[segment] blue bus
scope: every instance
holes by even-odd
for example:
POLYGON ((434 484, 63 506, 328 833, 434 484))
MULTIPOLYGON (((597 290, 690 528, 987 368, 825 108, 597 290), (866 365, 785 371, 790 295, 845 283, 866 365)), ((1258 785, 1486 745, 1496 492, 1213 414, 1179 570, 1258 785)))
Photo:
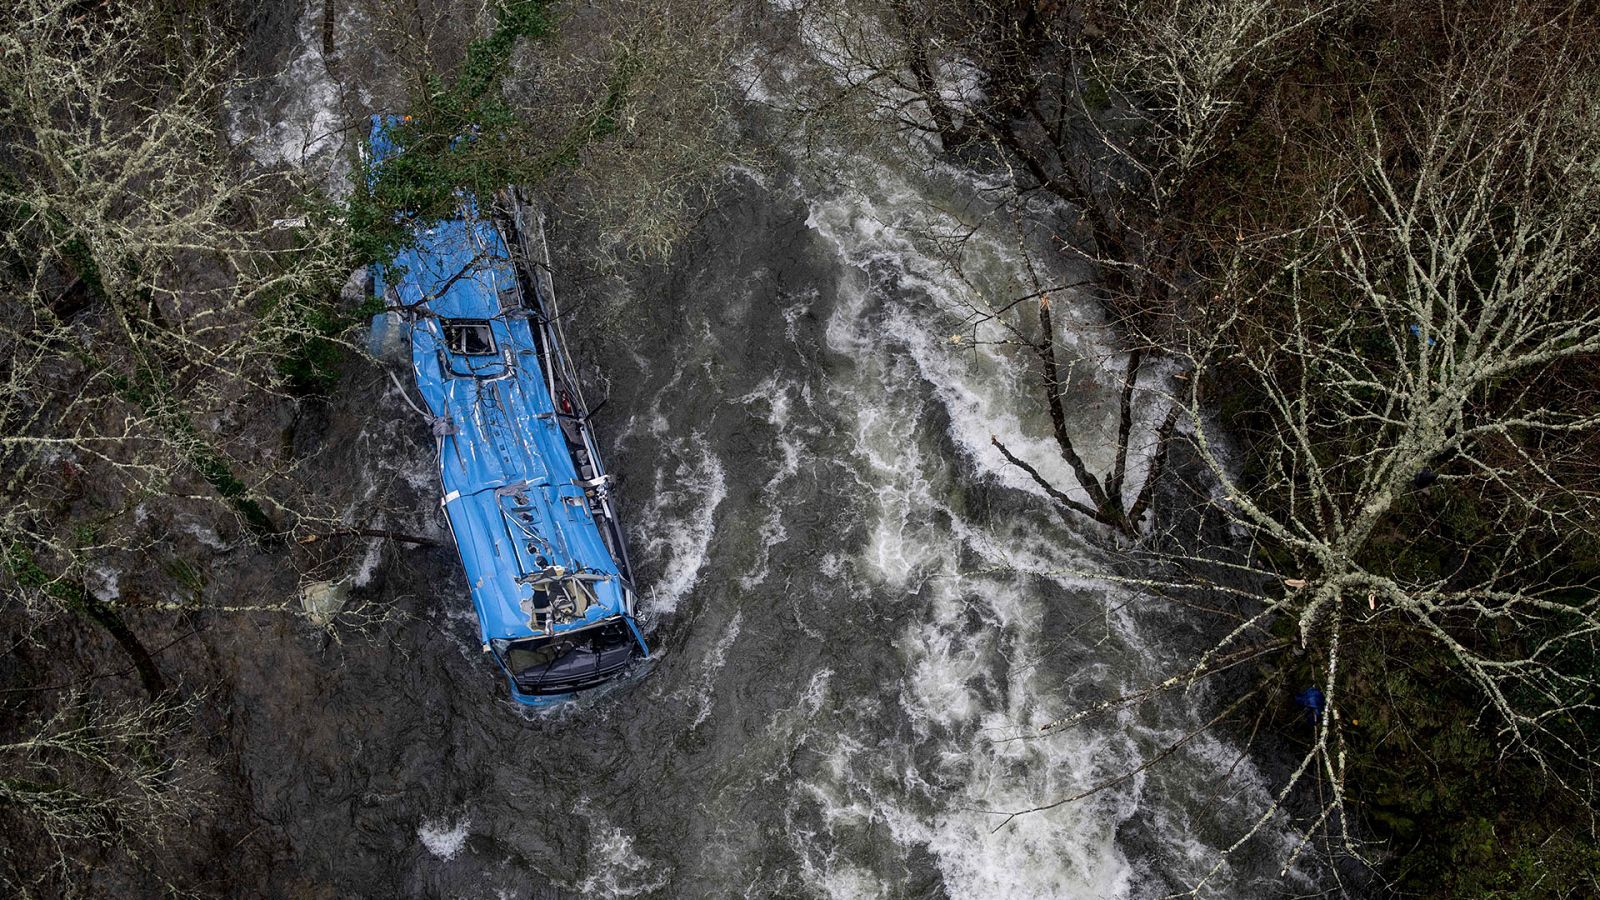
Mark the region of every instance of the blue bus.
MULTIPOLYGON (((441 504, 465 570, 485 652, 504 670, 513 699, 531 706, 546 706, 611 681, 650 653, 635 620, 636 595, 624 537, 611 492, 614 480, 604 469, 554 301, 540 217, 515 189, 507 189, 484 210, 474 198, 463 198, 458 218, 418 226, 414 245, 372 272, 373 293, 384 302, 387 320, 408 335, 414 380, 431 420, 441 479, 441 504)), ((369 151, 379 162, 395 150, 384 133, 389 122, 375 116, 369 151)))

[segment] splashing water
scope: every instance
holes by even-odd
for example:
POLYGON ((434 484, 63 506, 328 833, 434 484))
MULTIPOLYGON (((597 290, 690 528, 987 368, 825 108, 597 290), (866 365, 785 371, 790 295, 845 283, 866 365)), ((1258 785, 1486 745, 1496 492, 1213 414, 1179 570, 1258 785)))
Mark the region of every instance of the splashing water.
MULTIPOLYGON (((1079 801, 1006 821, 1007 813, 1050 803, 1124 774, 1196 721, 1158 723, 1127 711, 1095 726, 1038 738, 1037 726, 1150 681, 1170 653, 1137 612, 1143 598, 1068 573, 1101 565, 1105 535, 1056 517, 1037 487, 990 447, 992 433, 1064 490, 1078 490, 1054 446, 1027 362, 999 347, 951 343, 969 301, 1025 294, 1035 282, 989 184, 913 145, 872 157, 788 159, 771 176, 740 178, 664 280, 657 271, 563 286, 577 356, 604 373, 613 390, 597 423, 619 490, 657 661, 638 683, 552 716, 522 717, 508 704, 479 649, 452 551, 380 556, 363 577, 409 611, 408 625, 318 671, 318 688, 241 682, 241 742, 293 749, 257 763, 286 787, 258 792, 262 815, 284 826, 312 876, 370 891, 476 897, 539 886, 588 896, 1145 897, 1203 874, 1249 812, 1266 804, 1266 782, 1226 739, 1206 734, 1168 762, 1079 801), (337 790, 303 791, 304 771, 331 771, 337 790), (955 272, 944 234, 968 231, 955 272), (344 734, 361 735, 359 761, 351 760, 344 734), (436 809, 463 809, 459 821, 427 818, 436 809), (429 852, 395 863, 419 839, 429 852)), ((1075 438, 1093 470, 1110 466, 1123 358, 1093 304, 1066 291, 1057 298, 1075 438)), ((350 398, 398 421, 362 431, 360 479, 415 504, 405 528, 439 535, 430 477, 416 468, 427 438, 397 403, 350 398)), ((1213 888, 1235 897, 1282 858, 1273 847, 1224 868, 1213 888)), ((760 89, 780 97, 793 67, 772 65, 760 89)), ((1139 408, 1139 431, 1148 434, 1161 411, 1153 398, 1139 408)), ((1127 481, 1137 484, 1149 458, 1135 453, 1127 481)), ((1082 276, 1060 266, 1045 276, 1064 283, 1082 276)))

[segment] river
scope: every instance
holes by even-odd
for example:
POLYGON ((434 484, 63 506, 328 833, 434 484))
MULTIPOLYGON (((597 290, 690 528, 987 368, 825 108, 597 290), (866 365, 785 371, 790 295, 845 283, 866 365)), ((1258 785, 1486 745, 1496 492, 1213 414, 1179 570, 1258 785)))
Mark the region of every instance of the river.
MULTIPOLYGON (((1266 780, 1227 735, 1204 733, 1162 764, 1083 800, 1001 824, 1007 812, 1053 801, 1122 774, 1206 718, 1208 699, 1201 690, 1155 715, 1130 710, 1040 739, 1037 725, 1162 677, 1177 655, 1172 614, 1150 599, 1069 573, 1108 564, 1109 535, 1058 519, 1044 495, 988 445, 992 432, 1062 485, 1072 476, 1052 450, 1032 371, 1014 351, 954 341, 971 284, 998 296, 1032 283, 1018 246, 1044 260, 1057 209, 1040 205, 1020 243, 982 178, 911 144, 875 156, 787 155, 762 172, 740 172, 670 264, 608 273, 557 272, 574 352, 605 404, 598 420, 640 570, 645 626, 659 657, 631 684, 554 715, 519 710, 478 648, 467 589, 452 550, 400 550, 374 541, 355 574, 360 599, 393 614, 389 621, 334 641, 284 628, 251 637, 250 661, 233 666, 230 737, 258 817, 289 848, 281 885, 295 895, 499 897, 1156 897, 1203 874, 1270 799, 1266 780), (960 252, 967 284, 956 278, 936 236, 975 227, 960 252)), ((372 367, 352 375, 312 446, 388 526, 443 537, 426 427, 372 367)), ((300 153, 374 95, 342 89, 320 62, 319 17, 281 17, 285 43, 270 105, 237 114, 259 157, 311 166, 333 182, 343 176, 334 142, 300 153)), ((1059 297, 1075 436, 1094 469, 1110 464, 1120 362, 1091 302, 1068 291, 1059 297)), ((1277 822, 1219 870, 1206 896, 1271 896, 1289 837, 1277 822)), ((556 264, 583 234, 555 212, 556 264)), ((1081 277, 1060 260, 1050 278, 1081 277)))

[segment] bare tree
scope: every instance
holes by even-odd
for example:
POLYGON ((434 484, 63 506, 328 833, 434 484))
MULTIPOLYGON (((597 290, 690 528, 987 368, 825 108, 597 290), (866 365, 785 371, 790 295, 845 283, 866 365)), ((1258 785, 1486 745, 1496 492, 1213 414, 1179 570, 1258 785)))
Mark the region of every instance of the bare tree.
MULTIPOLYGON (((1206 204, 1233 202, 1229 154, 1285 76, 1370 3, 1201 0, 1180 3, 940 4, 909 24, 890 2, 863 9, 820 5, 820 33, 835 36, 832 84, 799 104, 815 124, 848 103, 974 161, 1005 166, 1021 194, 1044 191, 1073 203, 1079 219, 1058 245, 1092 267, 1091 296, 1111 313, 1129 348, 1114 472, 1090 473, 1062 424, 1049 285, 971 306, 972 342, 985 341, 980 325, 1036 357, 1058 445, 1088 503, 1042 478, 1037 463, 999 449, 1068 512, 1135 534, 1149 486, 1124 494, 1130 395, 1173 407, 1155 458, 1178 440, 1191 445, 1217 491, 1206 503, 1243 539, 1236 545, 1178 547, 1154 534, 1124 547, 1142 574, 1078 571, 1163 598, 1211 597, 1237 617, 1215 644, 1147 689, 1087 709, 1047 732, 1293 650, 1317 668, 1322 698, 1313 739, 1269 804, 1193 890, 1203 889, 1237 848, 1298 803, 1309 784, 1324 790, 1304 825, 1307 838, 1331 828, 1347 852, 1362 852, 1346 808, 1351 749, 1343 707, 1364 636, 1391 625, 1433 643, 1477 692, 1505 754, 1533 760, 1558 776, 1592 766, 1593 659, 1600 609, 1592 583, 1563 576, 1560 555, 1597 532, 1593 453, 1600 417, 1588 372, 1600 347, 1600 314, 1589 296, 1600 235, 1600 125, 1591 49, 1573 44, 1559 11, 1500 10, 1446 38, 1465 49, 1395 109, 1375 105, 1396 92, 1379 90, 1355 115, 1336 117, 1269 199, 1248 208, 1261 219, 1219 229, 1206 204), (1435 484, 1470 493, 1499 516, 1435 570, 1400 564, 1393 555, 1433 546, 1425 535, 1393 534, 1415 498, 1435 484), (1241 381, 1259 386, 1245 436, 1214 415, 1215 400, 1241 381), (1139 378, 1140 366, 1160 357, 1179 365, 1176 379, 1139 378), (977 69, 976 87, 958 88, 953 74, 977 69), (1243 442, 1251 465, 1241 472, 1235 453, 1243 442)), ((1188 736, 1137 768, 1168 758, 1188 736)))
POLYGON ((1595 400, 1552 389, 1548 379, 1600 352, 1600 315, 1586 291, 1600 245, 1600 110, 1591 78, 1569 59, 1531 86, 1514 84, 1521 44, 1513 37, 1465 70, 1449 73, 1407 133, 1391 138, 1371 121, 1345 151, 1346 178, 1334 184, 1322 217, 1300 233, 1241 250, 1254 280, 1225 283, 1212 328, 1199 332, 1184 409, 1194 444, 1225 495, 1225 514, 1258 541, 1281 549, 1289 567, 1276 573, 1288 587, 1198 662, 1195 672, 1259 634, 1262 624, 1279 615, 1293 619, 1300 645, 1315 651, 1325 667, 1317 735, 1289 786, 1318 766, 1330 793, 1320 817, 1344 824, 1345 726, 1340 716, 1346 634, 1383 617, 1397 617, 1439 645, 1479 693, 1507 753, 1526 754, 1543 766, 1553 753, 1583 767, 1592 754, 1573 716, 1594 711, 1595 675, 1572 661, 1572 653, 1592 654, 1600 631, 1600 604, 1591 585, 1549 579, 1549 561, 1569 540, 1595 528, 1596 486, 1567 478, 1549 448, 1600 426, 1595 400), (1489 542, 1463 550, 1490 558, 1462 561, 1425 580, 1373 553, 1374 537, 1408 496, 1435 483, 1454 484, 1492 500, 1501 512, 1489 542), (1258 377, 1268 400, 1263 469, 1244 480, 1218 451, 1219 435, 1204 406, 1212 378, 1258 377), (1255 310, 1276 311, 1266 327, 1255 310))
POLYGON ((916 9, 888 0, 875 4, 808 4, 805 23, 833 77, 793 105, 810 123, 874 123, 929 136, 946 150, 967 152, 1005 167, 1020 192, 1047 191, 1075 205, 1080 221, 1060 246, 1096 268, 1096 299, 1115 315, 1129 339, 1155 352, 1196 298, 1191 273, 1204 270, 1202 244, 1185 234, 1195 202, 1194 176, 1236 140, 1239 118, 1248 114, 1275 76, 1316 47, 1317 34, 1360 4, 1354 0, 1185 0, 1176 3, 1127 0, 1083 4, 991 3, 945 0, 916 9))
POLYGON ((1170 679, 1048 727, 1075 723, 1102 709, 1144 702, 1250 660, 1295 649, 1321 672, 1314 736, 1269 805, 1194 888, 1200 891, 1234 852, 1315 783, 1321 797, 1304 825, 1305 841, 1331 827, 1345 852, 1364 854, 1348 805, 1350 658, 1369 651, 1359 637, 1387 624, 1431 641, 1453 664, 1454 675, 1475 688, 1503 755, 1529 759, 1576 792, 1586 788, 1565 776, 1592 767, 1592 735, 1585 728, 1599 684, 1590 665, 1600 634, 1600 604, 1591 581, 1563 577, 1558 556, 1597 531, 1598 487, 1571 451, 1593 445, 1600 419, 1595 395, 1570 390, 1572 368, 1591 366, 1600 347, 1600 312, 1587 295, 1600 245, 1600 108, 1583 56, 1564 53, 1530 73, 1527 34, 1511 31, 1470 63, 1439 74, 1422 108, 1403 117, 1401 128, 1371 109, 1344 138, 1317 214, 1301 227, 1239 242, 1189 330, 1179 405, 1185 435, 1219 488, 1213 507, 1264 554, 1243 562, 1226 546, 1147 556, 1158 575, 1112 579, 1158 595, 1205 590, 1243 602, 1237 626, 1170 679), (1395 562, 1411 547, 1432 548, 1426 536, 1386 535, 1411 499, 1436 484, 1467 492, 1499 513, 1478 541, 1432 572, 1395 562), (1240 378, 1258 386, 1266 402, 1253 416, 1251 467, 1241 473, 1210 405, 1220 385, 1240 378), (1280 620, 1294 624, 1292 640, 1274 635, 1280 620))
POLYGON ((293 237, 272 230, 269 210, 284 197, 280 178, 240 174, 218 129, 215 105, 226 76, 228 42, 216 34, 200 34, 198 53, 154 56, 160 18, 155 12, 126 6, 82 15, 66 1, 30 0, 12 14, 2 40, 8 178, 0 186, 0 211, 5 217, 4 391, 0 391, 6 507, 2 513, 11 552, 54 577, 75 578, 79 559, 120 548, 138 551, 154 539, 135 526, 134 508, 165 497, 178 504, 215 499, 258 533, 296 527, 295 511, 277 506, 272 494, 293 494, 271 452, 229 423, 283 390, 281 362, 314 327, 318 304, 342 280, 345 258, 336 229, 308 229, 293 237))
POLYGON ((573 167, 554 173, 549 187, 558 194, 567 216, 597 230, 611 252, 659 260, 667 257, 736 168, 761 165, 741 140, 734 114, 731 72, 746 26, 740 0, 648 2, 644 0, 610 0, 571 16, 535 77, 519 79, 508 88, 522 117, 545 132, 544 159, 559 159, 565 148, 547 142, 587 130, 591 138, 575 149, 573 167), (585 128, 599 113, 603 116, 604 129, 585 128))
MULTIPOLYGON (((1070 291, 1038 280, 1024 295, 991 299, 974 290, 966 323, 974 345, 998 339, 1021 348, 1038 363, 1041 396, 1050 415, 1056 445, 1079 489, 1048 483, 1037 466, 995 440, 997 449, 1067 511, 1136 537, 1165 464, 1165 447, 1178 421, 1175 413, 1158 420, 1149 466, 1138 484, 1129 484, 1130 442, 1151 443, 1132 426, 1140 403, 1165 404, 1147 371, 1151 361, 1162 361, 1198 302, 1204 246, 1185 234, 1192 177, 1234 139, 1234 122, 1249 109, 1259 84, 1311 46, 1317 29, 1354 5, 1336 0, 1284 3, 1273 0, 1197 0, 1180 3, 1117 2, 1062 6, 949 0, 916 7, 889 0, 874 4, 806 4, 800 29, 830 73, 793 107, 805 125, 868 140, 887 129, 922 136, 941 148, 1005 166, 1023 201, 1030 192, 1044 191, 1076 205, 1077 229, 1057 240, 1056 249, 1089 265, 1094 277, 1070 291), (1068 382, 1058 364, 1049 295, 1081 294, 1111 312, 1126 362, 1120 397, 1115 460, 1107 472, 1093 473, 1074 444, 1061 401, 1068 382)), ((1030 271, 1051 270, 1043 260, 1030 271)))
POLYGON ((228 83, 231 40, 199 16, 178 33, 159 6, 24 0, 0 14, 0 387, 0 587, 19 645, 53 647, 73 634, 74 618, 104 630, 126 653, 148 697, 142 702, 86 699, 66 684, 6 689, 7 736, 0 750, 0 801, 19 854, 30 843, 57 848, 56 873, 86 844, 139 847, 185 811, 188 768, 169 758, 169 738, 181 729, 175 688, 140 637, 136 610, 298 609, 297 597, 206 597, 202 574, 180 554, 174 534, 184 522, 244 541, 273 541, 274 535, 329 531, 342 524, 327 503, 304 489, 269 414, 289 390, 284 366, 321 327, 316 318, 349 272, 340 229, 317 226, 292 234, 271 227, 300 189, 280 176, 248 172, 233 158, 219 124, 219 102, 228 83))
POLYGON ((990 441, 1009 463, 1024 472, 1054 501, 1063 516, 1069 512, 1115 529, 1127 538, 1137 538, 1166 463, 1168 443, 1179 420, 1178 406, 1170 405, 1153 437, 1153 451, 1137 485, 1129 485, 1129 450, 1134 447, 1135 402, 1145 351, 1141 346, 1128 351, 1119 396, 1114 463, 1103 478, 1094 474, 1078 451, 1069 426, 1063 396, 1069 384, 1061 373, 1056 350, 1056 325, 1052 317, 1049 293, 1043 294, 1035 301, 1038 317, 1037 338, 992 312, 975 313, 976 320, 1000 322, 1036 359, 1040 374, 1040 389, 1050 417, 1052 436, 1062 459, 1068 464, 1088 503, 1077 500, 1044 477, 1036 467, 1014 453, 994 435, 990 441))
MULTIPOLYGON (((689 229, 713 191, 729 177, 734 166, 754 163, 741 146, 733 114, 730 72, 744 23, 741 0, 700 3, 614 0, 571 7, 534 0, 474 6, 467 16, 453 6, 420 0, 370 0, 362 5, 375 26, 361 49, 404 71, 411 88, 402 108, 415 118, 395 133, 408 152, 450 164, 420 174, 435 187, 466 187, 485 195, 513 181, 557 201, 564 218, 594 228, 601 240, 590 244, 598 255, 664 258, 689 229), (471 132, 472 142, 454 141, 455 136, 471 132), (391 48, 410 46, 412 53, 394 53, 391 48)), ((455 202, 449 189, 428 194, 445 205, 455 202)), ((421 215, 446 214, 446 209, 426 209, 421 215)))
POLYGON ((369 622, 389 610, 299 597, 293 589, 240 592, 214 558, 230 553, 319 581, 347 573, 356 537, 405 538, 350 517, 344 500, 283 436, 297 402, 295 379, 314 340, 339 348, 342 330, 328 325, 352 265, 346 226, 329 218, 294 172, 253 170, 229 148, 220 103, 232 87, 232 38, 199 14, 174 33, 162 5, 25 0, 0 14, 0 469, 0 611, 7 626, 7 685, 0 692, 0 814, 7 840, 0 854, 0 884, 18 895, 58 896, 87 891, 98 863, 160 879, 160 848, 206 816, 206 754, 186 751, 195 699, 194 663, 165 656, 153 636, 220 612, 301 615, 328 630, 369 622), (126 653, 128 662, 104 658, 80 621, 126 653), (274 220, 303 217, 305 226, 275 228, 274 220))
POLYGON ((204 775, 200 761, 176 753, 172 742, 190 708, 186 705, 148 704, 115 705, 76 693, 66 696, 46 715, 29 725, 17 739, 0 744, 0 817, 9 820, 7 835, 19 837, 30 830, 40 837, 38 857, 30 856, 21 841, 0 851, 1 879, 26 896, 34 889, 80 881, 86 846, 110 847, 119 844, 146 851, 160 847, 169 829, 194 814, 203 797, 198 787, 204 775))

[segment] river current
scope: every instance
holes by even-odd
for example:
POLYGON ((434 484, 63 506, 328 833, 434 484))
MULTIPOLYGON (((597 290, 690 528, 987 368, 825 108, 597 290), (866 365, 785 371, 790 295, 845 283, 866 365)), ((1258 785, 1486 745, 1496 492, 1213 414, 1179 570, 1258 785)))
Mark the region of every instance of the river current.
MULTIPOLYGON (((234 738, 261 817, 283 836, 307 893, 470 897, 1156 897, 1201 876, 1270 799, 1265 781, 1226 736, 1204 733, 1162 764, 1080 801, 1004 822, 1006 813, 1060 799, 1120 775, 1206 718, 1203 692, 1155 717, 1130 709, 1041 739, 1037 726, 1162 677, 1178 651, 1165 639, 1172 617, 1148 598, 1075 574, 1107 564, 1108 535, 1060 520, 1040 490, 989 446, 992 433, 1062 486, 1074 483, 1052 446, 1034 372, 1014 349, 954 340, 974 292, 996 299, 1083 277, 1048 239, 1067 212, 1043 204, 1017 219, 995 205, 996 186, 912 143, 868 157, 821 148, 756 172, 740 171, 670 265, 608 274, 560 271, 566 232, 556 209, 551 234, 571 348, 605 405, 596 420, 620 493, 644 595, 643 622, 658 659, 632 683, 557 714, 529 715, 512 703, 480 648, 454 549, 402 550, 373 541, 354 574, 358 597, 394 613, 370 633, 259 650, 258 663, 236 676, 234 738)), ((444 538, 427 429, 376 369, 353 374, 330 420, 330 471, 359 485, 355 518, 444 538)), ((322 63, 317 15, 295 19, 270 104, 234 113, 257 158, 306 166, 333 182, 343 176, 334 129, 380 102, 338 83, 322 63)), ((1090 300, 1069 290, 1057 294, 1074 434, 1094 470, 1110 467, 1121 362, 1090 300)), ((1268 896, 1288 838, 1276 824, 1219 870, 1207 896, 1268 896)), ((771 78, 750 88, 756 101, 784 88, 771 78)), ((1141 433, 1160 412, 1141 400, 1141 433)))

